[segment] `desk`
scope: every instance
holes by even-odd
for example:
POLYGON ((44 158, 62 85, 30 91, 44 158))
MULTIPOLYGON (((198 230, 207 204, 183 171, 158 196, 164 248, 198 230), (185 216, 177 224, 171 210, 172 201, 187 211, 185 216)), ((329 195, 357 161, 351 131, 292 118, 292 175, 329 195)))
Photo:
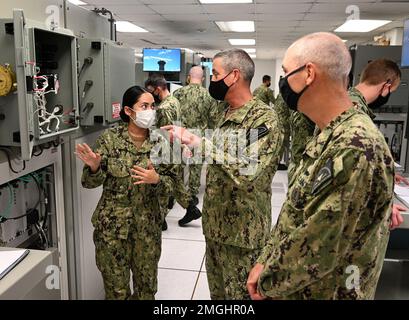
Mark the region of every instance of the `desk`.
MULTIPOLYGON (((46 288, 46 279, 51 275, 46 273, 47 266, 53 265, 53 251, 30 250, 28 255, 0 281, 0 300, 24 300, 28 299, 37 300, 51 300, 60 299, 61 295, 60 290, 54 289, 50 290, 46 288)), ((15 250, 12 248, 0 247, 0 251, 9 250, 15 250)))

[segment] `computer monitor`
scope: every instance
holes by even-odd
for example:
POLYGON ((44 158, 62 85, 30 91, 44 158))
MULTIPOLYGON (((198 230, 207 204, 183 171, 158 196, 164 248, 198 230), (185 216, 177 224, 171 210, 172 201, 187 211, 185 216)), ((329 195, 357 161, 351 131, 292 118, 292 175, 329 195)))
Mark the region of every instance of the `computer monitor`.
POLYGON ((212 76, 212 62, 210 61, 202 61, 201 64, 203 66, 205 66, 209 68, 210 72, 210 76, 212 76))
POLYGON ((153 71, 162 72, 181 72, 181 49, 149 49, 145 48, 143 51, 143 71, 148 72, 155 72, 153 71))
POLYGON ((409 20, 406 20, 404 24, 404 28, 403 41, 402 50, 401 67, 404 68, 409 68, 409 20))

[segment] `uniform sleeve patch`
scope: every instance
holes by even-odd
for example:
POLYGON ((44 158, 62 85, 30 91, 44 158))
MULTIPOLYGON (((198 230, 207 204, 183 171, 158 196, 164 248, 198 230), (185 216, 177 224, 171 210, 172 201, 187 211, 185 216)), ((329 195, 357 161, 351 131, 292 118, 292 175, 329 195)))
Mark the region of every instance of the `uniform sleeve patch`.
POLYGON ((315 180, 312 187, 312 194, 316 193, 319 190, 323 187, 327 185, 332 180, 333 176, 333 161, 332 159, 328 159, 324 166, 324 167, 321 168, 316 176, 315 180))
POLYGON ((253 138, 250 130, 257 130, 257 140, 259 140, 263 137, 267 135, 269 132, 269 131, 268 127, 264 124, 262 124, 262 125, 256 128, 253 128, 247 131, 246 137, 247 145, 248 146, 255 142, 257 142, 250 139, 253 138))

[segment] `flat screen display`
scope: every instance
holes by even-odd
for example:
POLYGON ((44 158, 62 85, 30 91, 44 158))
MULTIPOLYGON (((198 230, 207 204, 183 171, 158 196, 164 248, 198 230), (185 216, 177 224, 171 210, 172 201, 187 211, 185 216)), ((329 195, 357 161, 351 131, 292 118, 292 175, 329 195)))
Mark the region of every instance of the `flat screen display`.
POLYGON ((212 75, 212 62, 208 61, 209 62, 201 62, 201 65, 209 68, 211 77, 212 75))
POLYGON ((146 49, 146 47, 143 51, 143 71, 148 72, 158 71, 159 72, 181 72, 181 49, 146 49))

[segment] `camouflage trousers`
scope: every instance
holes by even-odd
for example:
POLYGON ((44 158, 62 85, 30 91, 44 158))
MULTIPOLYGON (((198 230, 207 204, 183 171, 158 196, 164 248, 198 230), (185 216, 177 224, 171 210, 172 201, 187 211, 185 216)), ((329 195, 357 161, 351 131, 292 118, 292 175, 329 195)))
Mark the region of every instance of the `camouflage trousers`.
POLYGON ((213 300, 249 300, 250 298, 246 286, 248 275, 251 269, 254 265, 262 249, 248 249, 224 244, 213 241, 206 238, 206 265, 207 275, 211 298, 213 300))
MULTIPOLYGON (((171 192, 166 193, 160 194, 159 193, 158 197, 160 205, 162 217, 163 216, 165 219, 170 211, 169 206, 172 205, 172 207, 175 203, 175 201, 174 197, 171 192)), ((183 167, 181 164, 179 167, 178 165, 177 171, 183 182, 183 167)))
POLYGON ((158 264, 161 252, 161 225, 157 226, 153 224, 149 228, 159 229, 146 232, 138 232, 137 228, 132 226, 127 239, 119 239, 113 234, 111 239, 104 236, 99 231, 95 230, 93 235, 96 255, 96 264, 102 275, 105 289, 106 299, 111 300, 123 300, 127 299, 144 300, 154 300, 157 289, 157 276, 158 264), (130 271, 132 271, 133 289, 134 293, 131 296, 130 283, 130 271))
POLYGON ((193 198, 193 196, 197 196, 199 194, 201 175, 202 169, 202 165, 200 164, 191 164, 187 165, 188 177, 187 185, 188 187, 189 193, 193 198))

